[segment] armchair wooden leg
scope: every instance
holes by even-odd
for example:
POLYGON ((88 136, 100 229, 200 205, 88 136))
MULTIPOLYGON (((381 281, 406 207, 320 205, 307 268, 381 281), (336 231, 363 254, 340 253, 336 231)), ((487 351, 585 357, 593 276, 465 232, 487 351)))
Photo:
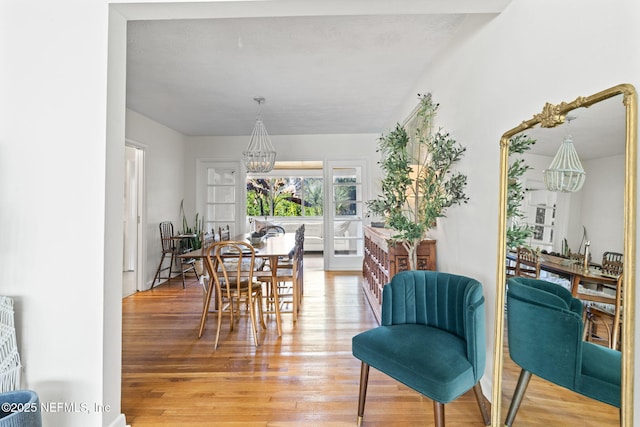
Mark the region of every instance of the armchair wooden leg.
POLYGON ((434 406, 434 410, 435 426, 438 427, 445 427, 445 413, 444 404, 440 402, 434 401, 433 402, 434 406))
POLYGON ((473 388, 479 408, 481 412, 485 426, 489 426, 491 423, 489 411, 487 407, 485 399, 482 391, 480 381, 473 388))
POLYGON ((360 384, 359 395, 358 408, 357 425, 362 426, 366 395, 368 380, 369 370, 370 366, 366 363, 362 361, 361 367, 360 384))
POLYGON ((524 396, 524 394, 531 378, 531 372, 522 369, 518 381, 511 404, 510 405, 509 409, 505 423, 505 426, 509 427, 513 424, 517 412, 524 396))

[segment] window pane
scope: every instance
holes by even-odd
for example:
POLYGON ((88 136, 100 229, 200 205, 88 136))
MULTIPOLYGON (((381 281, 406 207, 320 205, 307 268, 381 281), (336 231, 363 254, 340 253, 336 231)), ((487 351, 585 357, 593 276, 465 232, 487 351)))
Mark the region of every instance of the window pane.
POLYGON ((544 227, 540 226, 535 226, 534 231, 533 238, 537 240, 541 240, 543 239, 544 227))
POLYGON ((303 216, 323 216, 323 178, 305 178, 303 182, 303 216))
POLYGON ((273 216, 301 216, 302 212, 301 187, 303 181, 299 178, 278 178, 273 181, 272 187, 273 203, 273 216))
POLYGON ((248 178, 246 185, 247 190, 246 211, 247 216, 271 216, 271 190, 270 192, 271 184, 270 179, 266 178, 248 178))
POLYGON ((335 214, 336 216, 351 215, 357 215, 357 187, 354 185, 341 185, 339 186, 334 186, 334 198, 335 214))
POLYGON ((208 218, 215 218, 215 221, 228 221, 232 222, 235 221, 235 204, 209 204, 207 207, 207 212, 208 218))
POLYGON ((209 185, 235 185, 235 171, 231 169, 209 168, 207 180, 209 185))
POLYGON ((247 216, 252 217, 277 216, 283 217, 312 216, 323 216, 323 179, 319 177, 312 177, 282 176, 280 177, 248 178, 246 186, 247 191, 246 210, 247 216))
POLYGON ((546 211, 544 208, 540 208, 540 207, 536 209, 536 215, 535 222, 538 224, 544 224, 546 223, 545 219, 546 215, 546 211))
POLYGON ((355 232, 356 225, 353 221, 340 219, 342 220, 334 220, 333 225, 333 233, 334 237, 333 242, 333 249, 334 255, 356 255, 357 241, 351 238, 359 234, 355 232))
POLYGON ((235 187, 208 187, 208 201, 214 203, 231 203, 235 202, 235 187))
POLYGON ((335 168, 334 171, 334 184, 347 183, 356 183, 360 182, 359 177, 359 171, 354 168, 335 168))

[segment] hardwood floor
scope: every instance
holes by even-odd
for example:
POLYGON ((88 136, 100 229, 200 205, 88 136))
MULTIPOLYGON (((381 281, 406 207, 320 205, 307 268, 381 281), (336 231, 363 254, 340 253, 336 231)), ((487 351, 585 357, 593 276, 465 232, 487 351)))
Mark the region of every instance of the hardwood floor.
MULTIPOLYGON (((537 427, 560 426, 592 427, 613 426, 618 426, 620 418, 619 409, 570 391, 533 375, 514 421, 514 426, 533 426, 537 427)), ((521 369, 509 358, 507 345, 504 347, 505 354, 503 374, 502 401, 502 415, 501 420, 505 420, 521 369)))
MULTIPOLYGON (((224 319, 218 351, 213 350, 215 323, 210 318, 202 339, 197 338, 202 300, 202 288, 193 280, 183 290, 180 279, 123 299, 123 340, 122 409, 130 426, 355 426, 356 418, 360 364, 351 354, 351 336, 377 325, 360 289, 362 277, 357 273, 326 273, 310 258, 305 260, 305 292, 298 322, 294 325, 290 314, 283 315, 283 336, 278 339, 274 317, 268 317, 268 329, 261 334, 262 344, 256 348, 253 344, 248 318, 243 317, 233 332, 229 332, 228 320, 224 319)), ((370 374, 364 426, 406 426, 433 425, 433 402, 373 369, 370 374)), ((528 391, 516 422, 518 426, 609 425, 597 420, 589 413, 605 411, 592 400, 587 411, 573 403, 573 396, 560 389, 536 386, 528 391), (571 419, 571 411, 580 417, 571 419)), ((483 426, 474 395, 471 391, 446 407, 447 426, 483 426)), ((507 366, 504 391, 509 401, 517 374, 516 368, 507 366)))

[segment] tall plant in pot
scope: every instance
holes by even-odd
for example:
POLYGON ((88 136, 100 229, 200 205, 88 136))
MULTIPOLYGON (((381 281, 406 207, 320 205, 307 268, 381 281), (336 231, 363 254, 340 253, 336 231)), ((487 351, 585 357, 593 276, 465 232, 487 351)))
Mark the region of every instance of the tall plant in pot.
MULTIPOLYGON (((190 226, 187 219, 184 208, 184 201, 182 200, 180 204, 180 210, 182 218, 182 230, 179 234, 192 235, 195 237, 190 237, 184 241, 181 241, 181 245, 186 246, 180 248, 183 250, 194 250, 203 248, 201 238, 204 223, 203 218, 199 218, 199 213, 195 214, 194 226, 190 226)), ((201 258, 197 258, 195 263, 198 274, 202 274, 204 270, 203 262, 201 258)))
POLYGON ((201 238, 201 234, 203 230, 203 225, 204 223, 203 218, 200 218, 198 213, 195 214, 195 218, 194 225, 190 226, 187 219, 184 208, 184 201, 181 201, 180 208, 182 219, 182 229, 181 234, 188 235, 193 235, 195 236, 188 239, 188 245, 190 250, 200 249, 202 245, 201 238))
POLYGON ((525 134, 519 134, 511 139, 509 145, 509 151, 510 163, 508 171, 507 206, 507 213, 508 227, 506 233, 507 248, 512 249, 524 245, 533 234, 534 228, 523 221, 526 215, 522 209, 522 205, 526 192, 522 184, 522 178, 531 167, 527 164, 523 158, 518 156, 527 152, 536 143, 535 139, 529 137, 525 134))
POLYGON ((459 161, 466 150, 447 133, 440 130, 434 133, 433 122, 439 105, 433 102, 431 94, 418 95, 420 103, 414 115, 406 126, 399 124, 391 131, 380 136, 378 152, 382 155, 379 163, 384 175, 381 184, 381 195, 367 203, 369 213, 384 217, 385 226, 393 230, 392 243, 402 244, 409 256, 410 268, 414 270, 417 266, 417 248, 429 230, 435 226, 437 218, 444 217, 448 208, 456 204, 467 203, 468 199, 464 192, 467 182, 466 175, 452 170, 455 163, 459 161))

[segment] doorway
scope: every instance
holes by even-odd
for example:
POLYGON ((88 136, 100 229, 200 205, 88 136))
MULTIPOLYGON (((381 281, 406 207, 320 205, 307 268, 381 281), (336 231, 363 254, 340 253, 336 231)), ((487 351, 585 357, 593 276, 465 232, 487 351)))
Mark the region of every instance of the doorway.
POLYGON ((140 148, 127 145, 125 149, 124 205, 123 220, 123 281, 122 294, 123 298, 143 289, 143 264, 142 244, 143 240, 141 222, 144 196, 143 174, 144 151, 140 148))

